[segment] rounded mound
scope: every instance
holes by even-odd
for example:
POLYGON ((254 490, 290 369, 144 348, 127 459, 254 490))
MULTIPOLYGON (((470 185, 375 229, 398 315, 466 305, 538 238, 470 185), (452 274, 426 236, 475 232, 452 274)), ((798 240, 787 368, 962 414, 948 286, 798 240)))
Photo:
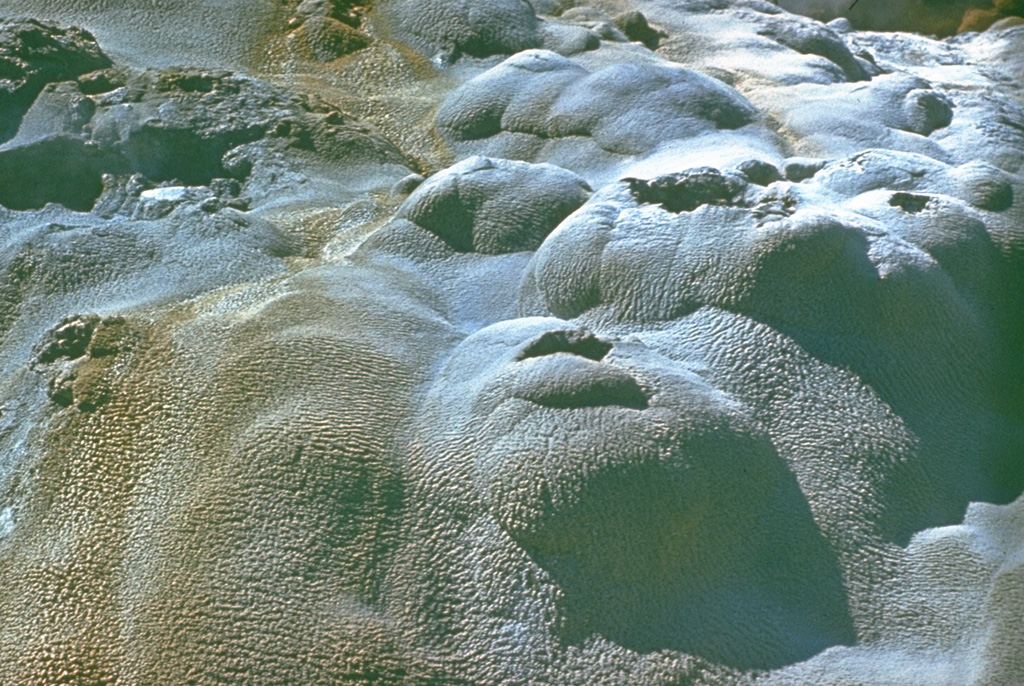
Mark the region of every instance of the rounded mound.
POLYGON ((406 219, 435 234, 455 251, 494 254, 535 250, 555 226, 587 200, 591 190, 584 180, 571 172, 546 164, 538 165, 476 156, 468 159, 431 177, 417 188, 398 210, 397 217, 406 219))

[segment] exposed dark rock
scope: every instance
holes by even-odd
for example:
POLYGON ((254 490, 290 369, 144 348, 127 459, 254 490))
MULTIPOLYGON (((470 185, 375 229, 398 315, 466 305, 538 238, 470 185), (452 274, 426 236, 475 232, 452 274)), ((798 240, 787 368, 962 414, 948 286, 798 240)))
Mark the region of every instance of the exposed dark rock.
POLYGON ((621 13, 615 16, 613 20, 613 25, 627 36, 630 40, 642 43, 651 50, 657 49, 662 38, 668 38, 668 34, 651 26, 646 18, 641 12, 634 10, 621 13))
POLYGON ((47 364, 60 359, 75 360, 86 354, 97 326, 102 320, 97 314, 73 316, 61 322, 50 334, 50 340, 46 343, 38 357, 40 363, 47 364))
MULTIPOLYGON (((26 115, 18 136, 5 148, 0 148, 0 205, 15 210, 39 209, 51 201, 77 211, 91 211, 107 187, 118 186, 104 175, 120 178, 136 174, 147 184, 169 183, 190 186, 206 186, 220 179, 245 182, 257 163, 271 163, 292 149, 331 159, 409 163, 403 154, 381 135, 321 99, 297 95, 250 77, 212 70, 152 70, 130 75, 110 69, 90 72, 77 85, 42 94, 50 99, 45 109, 37 103, 26 115), (262 145, 258 151, 246 147, 255 143, 262 145)), ((106 197, 102 214, 109 214, 112 200, 106 197)))
POLYGON ((825 161, 821 160, 805 158, 790 158, 785 164, 783 170, 783 175, 786 180, 794 182, 800 182, 811 178, 825 166, 825 161))
POLYGON ((631 192, 638 202, 660 204, 667 210, 675 213, 692 211, 704 204, 719 205, 735 204, 747 186, 739 177, 723 175, 718 169, 703 167, 658 177, 650 180, 624 179, 628 184, 631 192))
POLYGON ((75 78, 80 75, 110 66, 111 62, 88 31, 76 28, 62 28, 33 20, 0 23, 0 143, 15 136, 22 117, 46 84, 75 78))
POLYGON ((751 183, 762 186, 767 186, 783 177, 776 166, 770 163, 760 160, 749 160, 737 166, 737 170, 743 174, 749 179, 751 183))

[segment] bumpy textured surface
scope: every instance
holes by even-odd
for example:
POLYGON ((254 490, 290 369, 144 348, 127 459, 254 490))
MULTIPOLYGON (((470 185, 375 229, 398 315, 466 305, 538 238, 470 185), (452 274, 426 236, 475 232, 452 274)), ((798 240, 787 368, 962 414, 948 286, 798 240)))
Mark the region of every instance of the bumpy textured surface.
MULTIPOLYGON (((269 0, 220 3, 10 0, 0 10, 0 684, 614 684, 718 686, 1019 686, 1024 676, 1024 30, 1018 4, 860 3, 828 25, 758 0, 464 0, 269 0), (991 24, 989 31, 938 39, 926 35, 991 24)), ((781 4, 829 21, 843 7, 781 4)))

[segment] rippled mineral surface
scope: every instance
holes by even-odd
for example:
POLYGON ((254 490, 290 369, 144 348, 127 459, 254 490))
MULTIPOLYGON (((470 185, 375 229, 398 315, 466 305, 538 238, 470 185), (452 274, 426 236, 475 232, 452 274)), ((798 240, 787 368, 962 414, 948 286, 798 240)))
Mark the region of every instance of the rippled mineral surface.
POLYGON ((1024 682, 1024 377, 1024 18, 1020 1, 824 0, 301 0, 5 0, 0 8, 0 684, 281 684, 1018 686, 1024 682))

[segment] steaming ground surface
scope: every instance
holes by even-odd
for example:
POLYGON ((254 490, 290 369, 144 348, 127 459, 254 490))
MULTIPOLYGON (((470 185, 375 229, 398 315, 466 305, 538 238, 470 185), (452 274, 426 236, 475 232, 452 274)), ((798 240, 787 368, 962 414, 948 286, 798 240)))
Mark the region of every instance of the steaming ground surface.
MULTIPOLYGON (((12 0, 0 12, 0 681, 5 684, 368 684, 1007 685, 1024 683, 1024 359, 1024 27, 1002 1, 992 30, 942 40, 887 29, 952 34, 971 8, 950 5, 910 26, 867 6, 827 25, 762 2, 412 0, 157 4, 12 0)), ((834 9, 793 7, 829 20, 834 9)))

